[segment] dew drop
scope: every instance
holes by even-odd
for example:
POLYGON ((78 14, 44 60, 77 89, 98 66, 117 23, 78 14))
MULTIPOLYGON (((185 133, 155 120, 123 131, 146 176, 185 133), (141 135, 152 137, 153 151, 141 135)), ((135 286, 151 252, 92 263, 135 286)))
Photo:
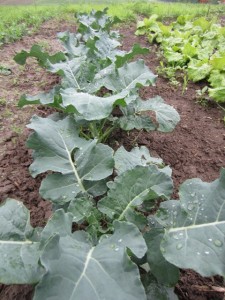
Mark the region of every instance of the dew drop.
POLYGON ((208 241, 212 242, 212 238, 209 238, 208 241))
POLYGON ((208 251, 203 252, 207 255, 209 255, 211 253, 208 251))
POLYGON ((224 244, 219 240, 215 240, 214 242, 215 246, 220 247, 224 244))
POLYGON ((75 194, 77 192, 73 191, 72 190, 72 194, 75 194))
POLYGON ((115 251, 119 251, 119 247, 117 247, 116 246, 115 251))
POLYGON ((191 193, 191 197, 194 197, 195 195, 195 193, 191 193))
POLYGON ((193 211, 194 205, 191 203, 189 203, 187 207, 187 209, 191 211, 192 209, 193 211))
POLYGON ((174 234, 173 237, 175 239, 179 239, 179 236, 176 234, 174 234))
POLYGON ((179 250, 183 248, 183 244, 180 243, 176 245, 176 249, 179 250))
POLYGON ((197 255, 200 255, 200 252, 197 252, 197 255))
POLYGON ((122 239, 119 239, 118 242, 121 243, 122 241, 122 239))
POLYGON ((66 199, 67 197, 65 195, 61 198, 66 199))

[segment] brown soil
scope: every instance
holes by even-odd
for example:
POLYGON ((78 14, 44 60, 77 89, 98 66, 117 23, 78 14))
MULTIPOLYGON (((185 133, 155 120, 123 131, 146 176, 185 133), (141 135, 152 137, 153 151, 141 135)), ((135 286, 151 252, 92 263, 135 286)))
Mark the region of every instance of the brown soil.
MULTIPOLYGON (((31 221, 34 226, 43 226, 52 211, 49 203, 40 198, 38 191, 41 178, 34 180, 27 171, 31 161, 31 154, 24 144, 29 132, 24 127, 33 113, 44 115, 49 112, 40 108, 26 108, 19 110, 16 106, 18 96, 23 93, 34 94, 43 89, 47 89, 56 82, 58 78, 44 72, 30 60, 25 68, 17 66, 12 60, 14 53, 24 49, 29 49, 32 44, 38 42, 48 47, 53 52, 61 48, 55 40, 56 32, 74 28, 69 24, 51 21, 44 24, 40 30, 35 36, 27 37, 13 44, 5 46, 0 52, 2 63, 13 70, 13 74, 7 77, 0 76, 0 83, 4 87, 0 91, 0 99, 6 99, 0 103, 2 129, 0 133, 0 171, 1 175, 0 192, 0 199, 4 200, 7 196, 22 200, 31 211, 31 221)), ((137 132, 133 132, 128 135, 123 133, 115 137, 119 143, 124 145, 128 150, 136 143, 147 146, 152 151, 162 157, 165 163, 170 165, 173 170, 173 176, 176 192, 180 183, 189 178, 198 177, 206 181, 211 181, 218 177, 220 168, 225 166, 225 128, 222 121, 223 115, 217 107, 203 107, 196 103, 195 92, 201 86, 196 84, 190 84, 185 94, 181 93, 182 88, 175 89, 167 80, 159 77, 156 86, 141 89, 141 95, 146 99, 155 95, 161 95, 166 102, 174 106, 180 114, 182 120, 173 133, 166 134, 157 132, 149 133, 142 132, 137 136, 137 132)), ((176 289, 180 300, 219 300, 224 298, 224 292, 223 283, 221 277, 203 278, 191 270, 181 271, 181 277, 176 289)), ((32 287, 13 285, 11 286, 0 286, 0 300, 32 300, 32 287)), ((134 37, 134 26, 123 27, 121 31, 124 35, 123 48, 129 50, 133 44, 138 42, 144 46, 148 46, 145 37, 134 37)), ((153 46, 151 53, 144 57, 147 65, 154 71, 159 62, 153 46)))

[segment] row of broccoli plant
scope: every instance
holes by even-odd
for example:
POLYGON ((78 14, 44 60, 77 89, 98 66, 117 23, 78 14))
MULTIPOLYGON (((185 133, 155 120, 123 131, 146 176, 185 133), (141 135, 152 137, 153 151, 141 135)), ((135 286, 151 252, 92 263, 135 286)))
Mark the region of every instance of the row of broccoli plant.
POLYGON ((52 202, 54 212, 44 228, 33 228, 30 224, 30 213, 21 202, 10 198, 0 208, 0 282, 7 284, 35 284, 34 299, 81 299, 106 300, 177 299, 172 289, 179 279, 179 268, 191 268, 204 276, 225 275, 224 248, 225 208, 225 171, 222 169, 220 178, 211 183, 205 183, 198 179, 187 180, 180 188, 180 200, 170 200, 173 190, 170 167, 165 167, 161 159, 152 157, 146 147, 137 147, 128 152, 122 147, 115 151, 101 141, 105 140, 115 126, 128 130, 133 128, 151 130, 171 131, 180 119, 177 112, 158 97, 144 101, 139 98, 138 91, 139 86, 154 84, 155 77, 142 61, 126 62, 136 54, 146 50, 136 45, 129 53, 118 50, 118 34, 110 29, 115 20, 109 18, 105 11, 78 15, 79 28, 77 34, 65 33, 59 35, 67 52, 50 56, 34 45, 30 52, 24 51, 16 56, 16 60, 24 63, 28 56, 35 56, 41 65, 63 77, 61 83, 48 93, 44 93, 35 97, 23 96, 20 101, 20 105, 41 103, 54 107, 61 111, 46 118, 34 116, 29 126, 34 131, 29 138, 27 144, 33 151, 34 160, 30 167, 32 177, 50 170, 40 186, 40 192, 43 198, 52 202), (156 112, 156 123, 146 114, 150 109, 156 112), (113 116, 116 105, 121 112, 121 116, 113 116))
POLYGON ((159 44, 163 59, 161 67, 161 72, 175 82, 177 82, 176 79, 180 72, 183 72, 182 76, 185 76, 186 80, 190 80, 196 82, 203 80, 208 80, 208 89, 206 86, 203 91, 208 90, 210 97, 216 101, 222 103, 225 101, 225 54, 224 50, 225 40, 225 27, 224 27, 217 23, 215 19, 209 21, 203 17, 192 19, 194 18, 188 15, 179 16, 177 20, 167 25, 157 21, 158 15, 153 15, 148 19, 146 18, 142 21, 138 21, 136 34, 141 35, 146 34, 150 43, 155 42, 159 44))

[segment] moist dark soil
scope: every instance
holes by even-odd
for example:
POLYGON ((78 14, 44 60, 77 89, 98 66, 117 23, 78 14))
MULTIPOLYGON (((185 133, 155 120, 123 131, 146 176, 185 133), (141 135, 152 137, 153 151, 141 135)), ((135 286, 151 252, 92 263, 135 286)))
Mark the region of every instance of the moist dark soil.
MULTIPOLYGON (((21 200, 31 210, 31 222, 33 226, 43 226, 51 214, 51 204, 40 197, 38 191, 42 177, 34 179, 30 176, 28 168, 32 161, 31 152, 26 147, 25 142, 30 131, 24 128, 32 114, 46 115, 50 112, 42 107, 18 109, 16 105, 19 95, 25 93, 34 94, 41 90, 50 88, 57 82, 58 78, 44 72, 30 60, 25 68, 18 67, 12 60, 13 55, 23 49, 29 49, 32 44, 39 42, 43 45, 48 45, 49 50, 53 52, 60 49, 60 45, 55 40, 56 33, 65 30, 74 31, 74 26, 65 22, 60 23, 52 21, 44 23, 37 35, 24 38, 20 41, 3 47, 0 53, 2 61, 13 70, 12 76, 0 76, 0 82, 4 88, 0 91, 0 98, 7 101, 0 101, 1 122, 0 141, 0 172, 1 176, 0 189, 0 199, 4 200, 9 197, 21 200)), ((187 179, 197 177, 209 182, 218 178, 221 167, 225 167, 225 129, 222 112, 215 104, 205 107, 196 103, 196 90, 201 88, 202 84, 189 84, 184 94, 182 96, 182 86, 174 87, 165 79, 159 76, 155 87, 141 88, 141 96, 146 99, 159 95, 169 104, 175 106, 181 117, 181 121, 172 133, 149 132, 151 133, 133 131, 128 134, 123 132, 118 132, 110 139, 110 144, 124 145, 128 151, 136 144, 147 146, 152 154, 160 156, 173 170, 173 177, 175 189, 174 197, 178 198, 178 186, 187 179)), ((225 288, 221 277, 204 278, 190 270, 181 270, 181 276, 175 290, 180 300, 224 300, 225 288)), ((0 284, 0 300, 28 300, 32 299, 33 290, 32 286, 16 285, 5 286, 0 284)), ((134 36, 135 25, 123 26, 120 31, 123 35, 123 49, 130 50, 134 43, 139 43, 143 46, 150 47, 145 37, 138 37, 134 36)), ((159 63, 156 47, 151 45, 151 52, 142 58, 154 73, 159 63)))

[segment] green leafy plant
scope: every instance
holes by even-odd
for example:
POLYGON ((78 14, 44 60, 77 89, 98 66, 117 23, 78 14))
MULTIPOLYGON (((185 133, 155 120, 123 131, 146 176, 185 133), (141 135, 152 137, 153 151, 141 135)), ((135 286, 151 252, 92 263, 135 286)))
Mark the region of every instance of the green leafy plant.
POLYGON ((223 209, 224 169, 219 179, 210 184, 194 179, 183 184, 180 190, 180 201, 170 200, 173 190, 170 168, 159 158, 152 157, 146 147, 136 147, 129 152, 122 146, 115 150, 101 142, 118 126, 124 130, 141 129, 171 132, 179 121, 179 116, 175 109, 165 104, 160 96, 143 101, 137 92, 141 86, 147 86, 155 82, 156 76, 147 68, 142 60, 128 62, 137 53, 143 53, 147 51, 136 44, 129 53, 118 50, 118 34, 109 30, 114 21, 107 17, 105 12, 91 12, 89 17, 82 13, 78 17, 80 24, 77 34, 63 33, 59 35, 65 47, 65 51, 50 55, 34 45, 29 52, 23 51, 14 58, 23 65, 28 57, 35 57, 41 65, 51 72, 59 74, 62 78, 60 84, 47 93, 42 93, 36 96, 21 96, 20 105, 33 104, 43 104, 55 108, 59 111, 46 118, 34 116, 27 127, 33 130, 26 145, 33 150, 33 162, 30 167, 30 172, 33 177, 48 172, 40 187, 41 197, 52 202, 52 215, 44 228, 33 228, 30 224, 30 213, 20 201, 9 199, 0 206, 0 282, 6 284, 30 284, 35 285, 34 299, 116 299, 176 299, 173 288, 179 278, 179 268, 190 267, 203 275, 210 276, 216 274, 225 275, 221 265, 224 255, 221 251, 223 241, 222 230, 218 234, 217 227, 222 228, 224 222, 223 209), (187 266, 185 251, 191 256, 196 250, 200 261, 187 266), (195 235, 203 240, 197 249, 192 245, 195 235), (212 263, 206 270, 200 264, 205 261, 205 254, 212 263), (189 243, 185 244, 184 235, 190 231, 189 243), (211 211, 211 198, 217 204, 215 210, 211 211), (155 118, 149 117, 149 111, 155 112, 155 118), (181 253, 183 260, 174 258, 181 253), (210 252, 208 242, 212 242, 210 252))
POLYGON ((156 77, 145 64, 143 60, 139 60, 129 63, 128 61, 138 54, 144 54, 149 51, 137 44, 128 52, 123 51, 117 48, 121 45, 118 40, 119 36, 117 32, 110 30, 110 26, 119 20, 117 19, 108 17, 105 10, 102 12, 98 12, 92 11, 90 17, 85 14, 80 14, 77 16, 79 25, 77 33, 73 33, 65 32, 58 35, 65 49, 65 52, 59 52, 53 55, 43 52, 39 45, 34 45, 29 52, 23 51, 15 56, 15 61, 23 65, 28 57, 33 57, 38 60, 39 65, 45 68, 50 72, 58 75, 62 78, 60 84, 54 87, 51 91, 34 96, 28 96, 24 95, 20 98, 19 105, 21 107, 28 104, 39 104, 48 105, 57 109, 67 114, 73 114, 75 120, 79 126, 80 135, 89 139, 96 139, 100 142, 105 142, 116 127, 126 130, 136 129, 155 130, 166 132, 173 130, 175 126, 179 121, 179 116, 175 109, 164 103, 162 99, 158 97, 144 101, 139 97, 138 93, 139 87, 152 85, 155 83, 156 77), (156 122, 146 114, 149 111, 153 111, 156 115, 156 122), (117 114, 114 113, 117 107, 117 114))
POLYGON ((204 276, 224 275, 224 230, 225 218, 223 209, 224 203, 225 170, 222 169, 220 178, 211 183, 205 183, 198 179, 187 180, 180 188, 180 200, 169 200, 162 202, 158 211, 153 216, 147 207, 153 207, 159 198, 168 199, 172 192, 172 182, 169 175, 153 166, 138 166, 126 171, 115 177, 114 182, 108 182, 108 190, 107 195, 97 202, 84 194, 75 197, 67 207, 56 209, 45 227, 34 229, 29 223, 29 212, 21 202, 9 198, 0 208, 1 223, 0 232, 0 248, 1 258, 0 277, 2 283, 36 284, 34 299, 41 299, 56 295, 54 299, 82 299, 91 297, 95 299, 112 299, 116 296, 120 299, 157 299, 158 295, 165 298, 172 299, 176 298, 170 287, 175 285, 179 277, 179 268, 191 268, 204 276), (85 220, 86 230, 72 232, 72 223, 80 224, 85 220), (150 213, 148 217, 142 211, 150 213))
POLYGON ((160 48, 163 58, 163 64, 160 68, 160 72, 170 79, 174 82, 174 78, 177 77, 177 70, 182 70, 186 78, 186 82, 189 80, 196 82, 203 80, 207 80, 210 86, 208 91, 211 98, 218 102, 224 102, 224 79, 225 57, 224 59, 225 32, 224 28, 219 24, 215 23, 215 20, 208 21, 206 18, 202 17, 194 19, 187 15, 179 16, 176 21, 168 25, 165 25, 157 21, 157 15, 153 15, 148 19, 138 22, 136 34, 139 35, 146 34, 150 42, 155 42, 160 44, 160 48))

